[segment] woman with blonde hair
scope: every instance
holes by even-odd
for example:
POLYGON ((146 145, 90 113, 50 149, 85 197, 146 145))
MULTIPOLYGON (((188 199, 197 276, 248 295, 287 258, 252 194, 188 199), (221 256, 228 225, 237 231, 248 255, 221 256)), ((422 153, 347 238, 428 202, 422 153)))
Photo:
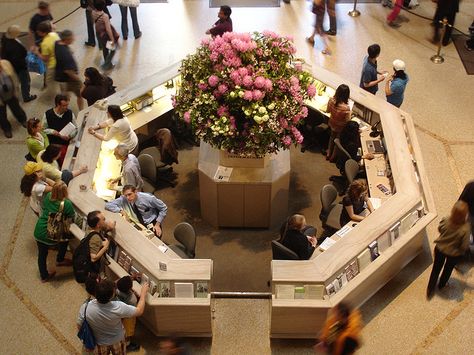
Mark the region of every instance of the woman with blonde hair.
POLYGON ((58 252, 56 259, 56 266, 71 266, 73 262, 65 257, 67 249, 69 235, 64 235, 59 242, 50 239, 48 235, 48 217, 52 214, 56 214, 62 208, 64 218, 70 221, 74 220, 75 212, 72 203, 68 198, 68 194, 67 185, 62 181, 56 181, 52 188, 52 191, 47 194, 43 201, 43 211, 36 224, 34 232, 34 237, 37 243, 38 249, 38 265, 42 283, 47 282, 56 274, 53 272, 49 273, 47 269, 47 258, 49 249, 57 246, 58 252))
MULTIPOLYGON (((307 227, 305 217, 300 214, 295 214, 290 216, 280 229, 280 237, 279 242, 297 254, 300 260, 308 260, 311 256, 316 246, 317 242, 315 235, 307 236, 304 232, 307 227)), ((315 231, 311 234, 316 234, 315 231)))
POLYGON ((429 301, 433 297, 435 289, 441 269, 443 269, 437 288, 441 289, 445 286, 449 279, 453 269, 456 264, 468 249, 471 229, 467 220, 468 214, 468 205, 462 201, 457 201, 452 208, 450 216, 442 218, 437 229, 441 233, 435 241, 433 268, 430 277, 427 289, 427 297, 429 301))
POLYGON ((367 208, 371 214, 374 210, 372 204, 367 194, 368 190, 366 182, 363 180, 359 179, 353 181, 349 186, 347 192, 342 201, 343 207, 340 218, 340 223, 341 227, 348 223, 350 220, 360 222, 366 217, 360 214, 367 208))

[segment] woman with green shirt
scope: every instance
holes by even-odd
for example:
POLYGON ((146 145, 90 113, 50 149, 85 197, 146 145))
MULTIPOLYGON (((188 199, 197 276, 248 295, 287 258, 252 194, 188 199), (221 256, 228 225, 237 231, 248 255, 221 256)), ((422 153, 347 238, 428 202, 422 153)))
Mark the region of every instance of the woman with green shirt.
POLYGON ((46 134, 43 130, 42 124, 40 120, 36 118, 30 118, 27 122, 27 127, 28 135, 26 139, 26 142, 29 153, 35 161, 39 152, 46 149, 49 145, 49 140, 46 134))
MULTIPOLYGON (((64 216, 72 220, 75 216, 75 212, 72 203, 68 198, 68 193, 66 184, 60 180, 54 184, 51 192, 46 195, 43 202, 43 211, 36 224, 34 232, 34 237, 37 243, 38 249, 38 265, 42 283, 47 282, 56 274, 53 272, 49 273, 47 269, 47 259, 49 248, 54 247, 58 247, 58 253, 56 259, 56 266, 71 266, 73 261, 65 258, 68 242, 56 242, 48 238, 47 227, 48 217, 50 213, 58 213, 61 202, 64 201, 64 216)), ((67 239, 65 235, 63 239, 67 239)))

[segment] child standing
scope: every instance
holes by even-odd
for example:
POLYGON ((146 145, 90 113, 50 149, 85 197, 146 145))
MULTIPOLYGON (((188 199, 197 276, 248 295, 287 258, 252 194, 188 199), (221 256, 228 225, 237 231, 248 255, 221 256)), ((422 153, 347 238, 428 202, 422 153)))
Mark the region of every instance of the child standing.
MULTIPOLYGON (((129 305, 136 306, 138 302, 137 297, 133 291, 132 287, 133 285, 133 281, 131 276, 125 276, 117 281, 117 299, 129 305)), ((133 336, 135 331, 136 319, 135 317, 132 318, 125 318, 122 320, 125 331, 127 346, 126 348, 127 352, 137 351, 140 349, 140 345, 130 341, 133 336)))

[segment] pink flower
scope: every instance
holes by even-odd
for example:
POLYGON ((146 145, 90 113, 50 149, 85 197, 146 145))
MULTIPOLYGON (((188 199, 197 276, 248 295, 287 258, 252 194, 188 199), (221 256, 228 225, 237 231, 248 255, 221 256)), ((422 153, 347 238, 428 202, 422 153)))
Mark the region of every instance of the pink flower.
POLYGON ((191 116, 189 111, 187 111, 184 113, 184 117, 183 117, 185 122, 189 124, 191 120, 191 116))
POLYGON ((239 70, 235 70, 230 73, 230 77, 232 81, 236 82, 236 80, 240 80, 240 70, 242 69, 246 69, 244 68, 239 68, 239 70))
POLYGON ((313 84, 309 84, 311 85, 308 85, 307 92, 309 97, 311 98, 315 96, 316 92, 316 88, 313 84))
POLYGON ((288 136, 285 136, 282 140, 283 144, 286 146, 287 146, 291 145, 292 139, 291 141, 291 137, 287 135, 288 136))
POLYGON ((308 108, 305 106, 304 105, 301 111, 301 116, 303 117, 307 117, 308 113, 308 108))
POLYGON ((260 76, 258 76, 257 78, 256 76, 255 83, 255 87, 260 89, 264 88, 265 84, 265 82, 266 82, 264 77, 260 76))
POLYGON ((199 83, 198 86, 198 87, 201 91, 205 91, 208 87, 207 88, 207 84, 203 83, 199 83))
POLYGON ((283 129, 287 129, 288 127, 288 123, 286 119, 282 118, 280 118, 279 121, 280 125, 283 129))
POLYGON ((254 90, 253 93, 253 99, 256 101, 263 99, 263 98, 265 95, 262 91, 258 90, 254 90))
POLYGON ((253 83, 252 78, 251 76, 247 75, 243 77, 242 82, 245 87, 251 87, 253 83))
POLYGON ((273 87, 272 81, 269 79, 265 79, 265 90, 270 91, 272 91, 273 87))
POLYGON ((235 130, 237 128, 235 123, 235 119, 232 115, 229 120, 230 122, 231 129, 235 130))
POLYGON ((296 127, 292 127, 291 130, 294 137, 298 144, 300 144, 302 143, 304 138, 303 137, 299 131, 296 127))
POLYGON ((238 74, 243 77, 249 74, 247 68, 243 67, 242 67, 238 69, 238 74))
POLYGON ((215 87, 218 83, 219 82, 219 78, 215 75, 211 75, 208 79, 208 82, 211 87, 215 87))
POLYGON ((224 84, 220 84, 218 87, 218 89, 219 93, 224 94, 228 91, 228 87, 224 84))
POLYGON ((228 107, 226 106, 220 106, 217 110, 218 117, 219 115, 220 117, 226 115, 228 111, 228 107))
POLYGON ((252 91, 248 90, 247 89, 244 93, 243 99, 244 98, 246 100, 251 101, 253 99, 253 95, 252 91))
POLYGON ((294 77, 296 76, 291 76, 290 81, 291 85, 297 87, 295 86, 299 85, 299 81, 298 78, 294 77))

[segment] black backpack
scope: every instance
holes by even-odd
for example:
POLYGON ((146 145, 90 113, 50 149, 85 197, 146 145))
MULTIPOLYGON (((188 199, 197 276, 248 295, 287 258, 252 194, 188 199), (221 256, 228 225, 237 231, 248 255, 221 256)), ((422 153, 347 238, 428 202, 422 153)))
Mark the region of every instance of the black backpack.
POLYGON ((90 254, 89 242, 93 235, 100 234, 94 231, 90 233, 85 237, 81 240, 79 245, 74 251, 72 260, 74 277, 78 283, 84 283, 89 275, 90 272, 94 271, 94 264, 91 259, 90 254))

